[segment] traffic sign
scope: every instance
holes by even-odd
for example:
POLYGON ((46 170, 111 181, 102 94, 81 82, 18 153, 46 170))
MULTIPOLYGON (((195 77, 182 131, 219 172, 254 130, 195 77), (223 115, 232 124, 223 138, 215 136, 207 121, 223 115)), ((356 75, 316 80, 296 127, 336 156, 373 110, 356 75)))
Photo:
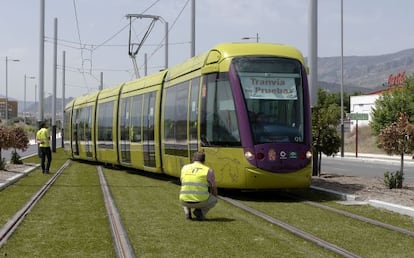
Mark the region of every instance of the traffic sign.
POLYGON ((366 113, 349 113, 347 114, 351 120, 368 120, 368 114, 366 113))

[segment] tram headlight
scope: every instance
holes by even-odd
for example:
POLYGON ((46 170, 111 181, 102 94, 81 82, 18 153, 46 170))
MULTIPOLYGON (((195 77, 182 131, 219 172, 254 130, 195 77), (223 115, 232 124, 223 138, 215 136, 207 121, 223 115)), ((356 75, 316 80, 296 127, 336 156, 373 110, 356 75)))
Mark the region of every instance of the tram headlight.
POLYGON ((254 158, 254 154, 250 151, 246 151, 244 154, 246 159, 249 160, 253 160, 254 158))
POLYGON ((311 151, 307 151, 306 154, 305 154, 307 159, 311 159, 312 158, 312 154, 311 151))

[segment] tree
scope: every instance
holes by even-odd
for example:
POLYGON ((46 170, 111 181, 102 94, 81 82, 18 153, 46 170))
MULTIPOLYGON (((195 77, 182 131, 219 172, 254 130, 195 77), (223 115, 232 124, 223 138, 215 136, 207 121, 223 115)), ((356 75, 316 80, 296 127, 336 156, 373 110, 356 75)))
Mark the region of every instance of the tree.
POLYGON ((6 150, 10 148, 12 144, 12 142, 10 138, 10 134, 9 131, 10 131, 9 127, 5 126, 0 126, 0 169, 4 169, 6 164, 5 161, 5 160, 1 155, 1 150, 4 149, 6 150))
POLYGON ((18 149, 23 151, 27 150, 27 149, 29 145, 29 140, 27 132, 22 128, 20 127, 15 127, 10 130, 9 131, 11 142, 11 148, 14 148, 14 151, 12 152, 11 163, 16 164, 20 164, 24 163, 20 160, 20 157, 17 152, 16 150, 18 149))
POLYGON ((370 125, 375 135, 379 135, 384 128, 397 121, 400 113, 404 113, 407 115, 410 122, 414 122, 414 74, 410 76, 408 76, 403 87, 397 88, 384 93, 375 103, 375 108, 373 109, 372 118, 370 125))
POLYGON ((412 154, 414 149, 414 125, 408 122, 408 115, 404 113, 400 113, 397 121, 386 127, 381 131, 379 135, 379 139, 380 147, 385 150, 387 154, 391 155, 393 154, 400 155, 401 159, 400 170, 401 174, 403 174, 403 170, 404 154, 412 154))
POLYGON ((340 107, 336 103, 336 98, 334 94, 328 94, 324 89, 318 88, 318 101, 317 105, 312 110, 312 124, 313 146, 313 153, 317 155, 317 161, 316 159, 318 165, 317 170, 318 176, 320 172, 322 156, 322 152, 323 153, 328 156, 331 156, 339 151, 340 144, 340 138, 336 129, 340 122, 340 107))

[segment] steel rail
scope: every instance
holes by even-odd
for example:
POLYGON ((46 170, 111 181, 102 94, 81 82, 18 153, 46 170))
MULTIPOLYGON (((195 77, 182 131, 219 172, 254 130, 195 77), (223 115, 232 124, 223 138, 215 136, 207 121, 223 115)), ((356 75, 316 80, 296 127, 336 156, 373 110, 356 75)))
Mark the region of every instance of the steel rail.
POLYGON ((306 203, 312 206, 331 211, 342 215, 348 217, 362 221, 371 224, 384 228, 389 230, 394 231, 411 236, 414 236, 414 232, 407 229, 406 229, 392 225, 376 220, 372 219, 359 215, 355 214, 345 211, 328 206, 311 201, 304 201, 304 203, 306 203))
POLYGON ((300 237, 306 240, 316 244, 335 253, 344 256, 342 257, 353 258, 360 257, 360 256, 338 246, 317 237, 311 234, 299 229, 280 220, 274 218, 268 215, 234 200, 230 198, 221 196, 219 198, 224 201, 239 208, 257 216, 288 231, 295 235, 300 237))
POLYGON ((414 236, 414 232, 410 230, 396 226, 386 223, 373 219, 356 214, 346 211, 342 210, 332 207, 313 201, 308 201, 297 195, 292 193, 291 193, 287 195, 288 198, 300 201, 306 204, 319 208, 323 209, 354 219, 370 224, 381 227, 385 229, 411 236, 414 236))
POLYGON ((42 187, 38 192, 34 194, 30 200, 8 221, 0 231, 0 249, 4 245, 13 233, 19 226, 26 216, 39 201, 50 188, 64 170, 68 167, 72 160, 67 160, 58 170, 42 187))
POLYGON ((123 225, 122 221, 117 208, 113 199, 111 193, 104 175, 101 166, 97 166, 97 169, 100 181, 102 192, 104 197, 104 201, 108 216, 114 246, 116 254, 118 258, 136 258, 135 254, 128 237, 127 232, 123 225))

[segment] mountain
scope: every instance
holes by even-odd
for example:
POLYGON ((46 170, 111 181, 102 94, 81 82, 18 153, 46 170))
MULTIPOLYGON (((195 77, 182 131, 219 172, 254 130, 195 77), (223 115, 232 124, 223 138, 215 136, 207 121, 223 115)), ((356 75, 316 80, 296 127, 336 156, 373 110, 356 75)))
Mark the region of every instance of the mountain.
MULTIPOLYGON (((401 72, 405 72, 406 76, 412 74, 414 71, 414 49, 407 49, 396 53, 374 56, 344 56, 343 63, 344 76, 343 81, 344 91, 352 93, 356 91, 367 92, 384 88, 387 84, 389 75, 391 74, 395 75, 401 72)), ((339 92, 341 80, 341 56, 336 57, 326 57, 318 58, 318 80, 320 86, 334 92, 339 92)))

